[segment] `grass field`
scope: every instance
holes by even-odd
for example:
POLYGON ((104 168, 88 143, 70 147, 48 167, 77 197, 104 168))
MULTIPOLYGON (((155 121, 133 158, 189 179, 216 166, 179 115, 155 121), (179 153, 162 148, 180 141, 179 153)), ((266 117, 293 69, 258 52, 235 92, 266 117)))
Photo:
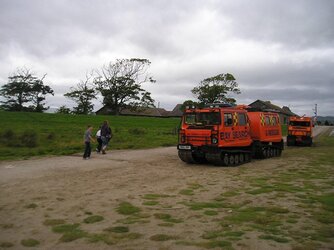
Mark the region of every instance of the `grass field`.
POLYGON ((110 146, 111 149, 129 149, 148 148, 177 145, 177 129, 180 122, 180 118, 161 118, 113 116, 64 115, 60 114, 49 114, 17 112, 0 112, 0 160, 16 159, 42 155, 64 155, 76 153, 83 150, 83 135, 88 123, 94 126, 94 135, 99 126, 104 120, 108 120, 113 131, 114 136, 111 141, 110 146))
MULTIPOLYGON (((25 159, 33 156, 52 155, 67 155, 79 152, 83 150, 83 134, 88 124, 93 125, 95 134, 99 126, 104 120, 109 120, 114 136, 110 144, 110 149, 128 149, 151 148, 165 146, 172 146, 177 144, 177 133, 180 122, 180 118, 160 118, 140 117, 118 116, 103 116, 71 115, 21 112, 6 112, 0 111, 0 160, 21 159, 25 159)), ((286 135, 286 126, 283 124, 282 129, 283 135, 286 135)))

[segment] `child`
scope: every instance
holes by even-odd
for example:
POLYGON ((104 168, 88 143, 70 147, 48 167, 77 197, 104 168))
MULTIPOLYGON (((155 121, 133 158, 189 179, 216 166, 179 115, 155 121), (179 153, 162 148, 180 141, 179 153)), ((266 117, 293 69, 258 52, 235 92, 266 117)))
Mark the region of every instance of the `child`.
POLYGON ((87 130, 85 132, 84 137, 85 149, 83 157, 83 159, 87 160, 90 159, 91 151, 91 147, 90 142, 93 140, 92 135, 92 131, 93 127, 90 125, 88 125, 87 130))
POLYGON ((101 131, 101 125, 100 127, 96 134, 96 138, 98 143, 96 150, 97 153, 100 153, 102 146, 101 131))

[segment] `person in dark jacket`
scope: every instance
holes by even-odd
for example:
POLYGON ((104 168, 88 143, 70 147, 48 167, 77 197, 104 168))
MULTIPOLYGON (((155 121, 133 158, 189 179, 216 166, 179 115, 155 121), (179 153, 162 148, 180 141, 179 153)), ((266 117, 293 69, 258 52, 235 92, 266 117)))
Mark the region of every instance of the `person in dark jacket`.
POLYGON ((112 132, 110 126, 109 127, 109 123, 106 119, 106 121, 104 121, 102 126, 101 128, 101 132, 102 148, 102 153, 105 154, 106 154, 106 150, 109 142, 112 136, 112 132))

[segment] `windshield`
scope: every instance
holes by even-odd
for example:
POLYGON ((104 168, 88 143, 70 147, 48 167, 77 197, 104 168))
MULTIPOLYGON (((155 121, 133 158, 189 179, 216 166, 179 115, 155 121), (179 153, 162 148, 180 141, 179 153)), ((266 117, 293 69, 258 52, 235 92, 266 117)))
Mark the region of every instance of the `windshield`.
POLYGON ((185 115, 185 122, 186 124, 197 125, 219 125, 221 122, 220 113, 218 112, 199 112, 195 113, 189 113, 185 115))
POLYGON ((308 127, 310 126, 310 122, 304 121, 290 121, 289 125, 292 126, 297 126, 308 127))

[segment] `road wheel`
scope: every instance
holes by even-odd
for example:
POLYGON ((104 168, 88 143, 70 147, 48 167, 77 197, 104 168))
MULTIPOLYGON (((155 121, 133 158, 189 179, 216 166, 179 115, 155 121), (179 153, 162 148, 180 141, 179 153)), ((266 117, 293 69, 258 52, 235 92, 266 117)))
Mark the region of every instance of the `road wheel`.
POLYGON ((273 157, 277 157, 278 152, 277 154, 277 148, 273 148, 272 151, 273 149, 273 157))
POLYGON ((266 148, 262 148, 262 158, 268 158, 268 150, 266 148))
POLYGON ((229 156, 229 164, 230 166, 234 166, 235 162, 234 161, 234 156, 235 155, 231 154, 229 156))
POLYGON ((274 149, 272 148, 267 149, 269 150, 269 157, 274 157, 274 149))
POLYGON ((251 159, 249 154, 247 152, 245 155, 245 162, 250 162, 250 158, 251 159))
POLYGON ((234 161, 235 165, 238 165, 239 163, 239 154, 235 154, 234 157, 234 161))
POLYGON ((223 154, 225 155, 222 155, 223 164, 224 166, 228 166, 229 164, 229 158, 228 154, 223 154))
POLYGON ((282 150, 280 149, 278 149, 277 154, 278 157, 280 157, 282 153, 282 150))
POLYGON ((242 164, 243 164, 245 160, 244 155, 243 153, 240 153, 239 158, 239 163, 242 164))

